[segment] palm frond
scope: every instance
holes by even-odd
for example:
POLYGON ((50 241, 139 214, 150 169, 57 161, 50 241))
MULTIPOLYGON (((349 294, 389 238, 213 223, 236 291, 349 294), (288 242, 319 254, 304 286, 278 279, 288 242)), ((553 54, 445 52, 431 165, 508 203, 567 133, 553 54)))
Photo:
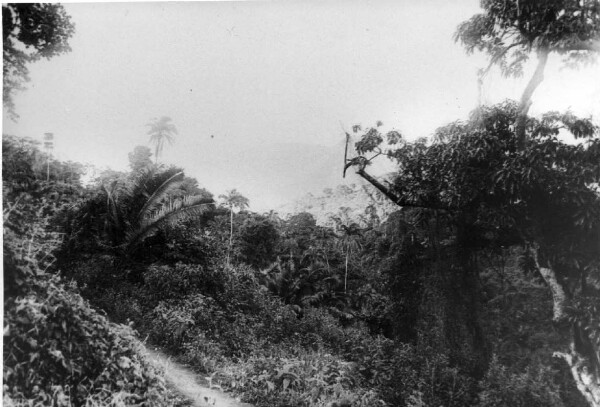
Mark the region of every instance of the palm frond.
POLYGON ((213 208, 213 201, 202 196, 186 196, 186 197, 164 205, 157 211, 141 219, 139 226, 135 229, 129 231, 126 236, 126 245, 129 250, 133 248, 158 231, 166 226, 174 224, 180 220, 198 216, 213 208))
POLYGON ((116 240, 116 236, 120 231, 122 227, 122 221, 121 217, 122 209, 119 204, 118 195, 118 183, 115 179, 109 186, 102 184, 102 188, 106 195, 106 216, 104 219, 103 231, 113 242, 116 240))
POLYGON ((141 209, 138 215, 139 222, 142 222, 144 218, 151 216, 151 215, 161 203, 162 199, 166 197, 168 193, 178 186, 183 182, 184 176, 183 172, 178 172, 169 178, 160 185, 148 198, 144 205, 141 209))

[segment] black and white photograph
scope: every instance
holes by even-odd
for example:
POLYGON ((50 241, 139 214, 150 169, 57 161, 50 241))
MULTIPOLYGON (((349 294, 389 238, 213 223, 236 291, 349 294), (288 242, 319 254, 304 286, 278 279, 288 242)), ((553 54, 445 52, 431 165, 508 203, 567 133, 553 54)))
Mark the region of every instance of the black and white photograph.
POLYGON ((3 3, 2 194, 3 230, 3 407, 600 407, 600 0, 255 0, 247 1, 162 1, 3 3))

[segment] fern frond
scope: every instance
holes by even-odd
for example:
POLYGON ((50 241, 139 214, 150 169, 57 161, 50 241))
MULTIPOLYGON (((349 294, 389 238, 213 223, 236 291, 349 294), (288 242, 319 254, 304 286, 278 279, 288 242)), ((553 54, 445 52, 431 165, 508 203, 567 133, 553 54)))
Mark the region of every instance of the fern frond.
POLYGON ((138 219, 142 222, 144 218, 146 218, 152 214, 160 204, 163 198, 165 198, 170 191, 177 187, 183 182, 184 176, 183 172, 178 172, 169 178, 160 185, 148 198, 146 202, 140 211, 138 215, 138 219))

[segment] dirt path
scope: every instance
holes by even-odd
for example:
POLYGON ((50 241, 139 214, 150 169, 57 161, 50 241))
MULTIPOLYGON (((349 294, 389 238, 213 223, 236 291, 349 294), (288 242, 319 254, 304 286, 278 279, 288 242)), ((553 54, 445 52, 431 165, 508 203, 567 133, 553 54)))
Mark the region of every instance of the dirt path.
POLYGON ((168 383, 174 387, 176 391, 187 398, 192 401, 192 406, 197 407, 253 407, 249 404, 241 403, 225 393, 214 388, 210 388, 208 382, 201 380, 196 373, 174 361, 169 357, 160 351, 147 348, 148 355, 150 360, 165 371, 165 377, 168 383))

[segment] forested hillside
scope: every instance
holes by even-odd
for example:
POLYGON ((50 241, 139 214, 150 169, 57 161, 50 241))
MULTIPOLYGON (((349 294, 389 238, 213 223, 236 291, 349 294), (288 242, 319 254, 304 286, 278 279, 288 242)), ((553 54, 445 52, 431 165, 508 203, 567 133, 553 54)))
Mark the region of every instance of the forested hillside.
POLYGON ((291 203, 278 209, 285 214, 292 214, 302 212, 308 212, 314 216, 318 224, 322 225, 333 226, 342 222, 350 223, 354 222, 366 227, 374 224, 378 224, 387 219, 390 214, 398 209, 396 205, 362 179, 360 183, 341 184, 334 188, 326 188, 319 193, 309 193, 291 203))
MULTIPOLYGON (((529 114, 533 95, 542 81, 549 55, 559 54, 570 66, 595 62, 600 40, 600 2, 561 0, 545 2, 491 0, 482 2, 483 11, 458 27, 455 40, 470 52, 481 51, 508 76, 521 73, 526 58, 536 59, 536 68, 519 100, 478 106, 467 119, 441 126, 431 137, 408 141, 399 131, 385 131, 381 122, 349 129, 344 174, 356 174, 364 183, 339 186, 299 200, 289 214, 251 211, 251 200, 233 186, 221 195, 208 190, 181 166, 164 162, 164 151, 179 136, 176 124, 168 115, 151 120, 146 127, 149 144, 118 152, 129 159, 128 171, 106 171, 84 184, 84 165, 55 159, 47 146, 28 138, 4 134, 2 143, 4 290, 3 402, 8 406, 155 406, 191 404, 165 384, 164 372, 150 362, 145 347, 157 348, 205 379, 209 385, 253 406, 544 407, 600 407, 600 130, 597 119, 554 110, 535 117, 529 114), (386 179, 371 175, 371 165, 379 160, 391 160, 394 170, 386 179)), ((3 5, 3 12, 24 28, 17 31, 4 20, 5 106, 14 116, 19 111, 12 98, 26 80, 28 64, 69 51, 67 43, 74 29, 61 5, 3 5), (55 42, 56 51, 29 57, 10 41, 24 41, 41 34, 45 23, 63 28, 36 45, 55 42)))

